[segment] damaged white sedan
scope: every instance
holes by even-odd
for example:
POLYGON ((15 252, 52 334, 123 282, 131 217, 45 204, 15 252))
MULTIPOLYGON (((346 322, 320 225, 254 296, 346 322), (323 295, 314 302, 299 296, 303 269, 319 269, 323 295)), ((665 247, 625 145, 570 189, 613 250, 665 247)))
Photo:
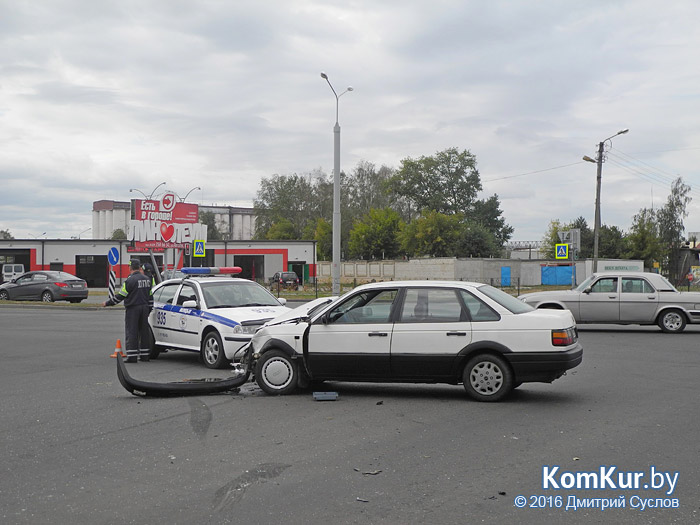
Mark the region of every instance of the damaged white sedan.
POLYGON ((464 282, 410 281, 376 283, 361 286, 326 305, 320 304, 310 312, 271 321, 257 331, 248 347, 244 361, 254 373, 258 385, 268 394, 288 394, 312 381, 353 381, 463 384, 469 396, 480 401, 498 401, 524 382, 551 382, 581 363, 583 351, 573 317, 569 311, 537 310, 502 291, 488 285, 464 282))

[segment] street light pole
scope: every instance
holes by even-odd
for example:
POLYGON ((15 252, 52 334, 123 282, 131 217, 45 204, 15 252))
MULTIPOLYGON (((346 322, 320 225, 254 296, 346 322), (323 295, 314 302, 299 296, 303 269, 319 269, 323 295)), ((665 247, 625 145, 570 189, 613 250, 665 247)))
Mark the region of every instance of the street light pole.
POLYGON ((333 205, 332 238, 332 295, 340 295, 340 248, 341 226, 340 195, 340 126, 338 121, 339 111, 339 98, 344 94, 354 89, 349 87, 341 93, 337 94, 325 73, 321 71, 321 77, 326 80, 336 99, 336 121, 333 129, 334 133, 334 182, 333 205))
MULTIPOLYGON (((190 189, 183 199, 182 197, 181 200, 181 202, 185 202, 187 198, 193 191, 197 190, 201 190, 201 187, 195 187, 191 189, 190 189)), ((179 195, 178 196, 179 198, 179 195)))
POLYGON ((604 161, 604 146, 606 142, 619 135, 627 133, 630 129, 625 129, 602 141, 598 145, 598 152, 597 159, 594 160, 587 156, 583 156, 583 160, 597 163, 596 194, 595 207, 594 230, 593 273, 597 272, 599 252, 599 238, 601 223, 600 201, 602 177, 602 165, 604 161))

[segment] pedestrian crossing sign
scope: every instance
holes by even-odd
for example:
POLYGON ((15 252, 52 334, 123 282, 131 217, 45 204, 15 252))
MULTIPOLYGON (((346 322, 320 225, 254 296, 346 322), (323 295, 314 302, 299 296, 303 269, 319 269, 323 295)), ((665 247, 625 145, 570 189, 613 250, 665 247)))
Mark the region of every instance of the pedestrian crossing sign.
POLYGON ((195 240, 194 243, 194 252, 193 256, 196 257, 205 257, 205 241, 201 240, 195 240))
POLYGON ((558 259, 568 259, 569 255, 568 251, 569 249, 569 245, 567 244, 556 244, 555 247, 555 258, 558 259))

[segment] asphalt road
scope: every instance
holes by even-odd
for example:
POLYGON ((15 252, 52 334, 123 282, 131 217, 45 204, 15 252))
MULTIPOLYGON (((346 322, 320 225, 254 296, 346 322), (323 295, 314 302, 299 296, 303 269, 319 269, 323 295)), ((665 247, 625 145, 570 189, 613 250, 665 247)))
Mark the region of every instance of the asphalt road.
MULTIPOLYGON (((189 398, 138 398, 126 392, 117 381, 115 360, 109 358, 117 338, 123 338, 123 311, 109 309, 5 308, 0 308, 0 372, 2 452, 0 456, 0 516, 2 523, 324 523, 700 523, 700 431, 698 381, 700 370, 699 327, 690 327, 684 334, 668 335, 653 327, 580 328, 585 351, 583 365, 552 384, 525 384, 503 403, 488 404, 469 401, 461 386, 421 385, 325 384, 324 389, 340 393, 336 402, 314 402, 310 392, 286 397, 268 397, 250 382, 237 393, 189 398), (587 490, 543 489, 543 467, 556 465, 569 472, 598 472, 602 466, 617 466, 618 471, 639 471, 650 479, 650 468, 678 474, 675 490, 587 490), (626 508, 565 510, 569 495, 582 499, 625 498, 626 508), (632 497, 678 501, 679 508, 631 508, 632 497), (536 495, 551 497, 544 508, 528 508, 536 495), (522 509, 513 505, 517 496, 524 495, 529 505, 522 509), (563 496, 563 506, 556 508, 555 496, 563 496)), ((203 368, 193 355, 170 351, 156 361, 128 366, 135 378, 162 381, 223 374, 203 368)))

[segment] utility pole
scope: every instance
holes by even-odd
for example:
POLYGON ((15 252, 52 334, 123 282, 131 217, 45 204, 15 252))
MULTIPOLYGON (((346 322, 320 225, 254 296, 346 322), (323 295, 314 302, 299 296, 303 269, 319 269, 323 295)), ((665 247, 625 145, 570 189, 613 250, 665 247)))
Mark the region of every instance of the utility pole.
POLYGON ((597 163, 597 176, 596 191, 595 210, 594 233, 593 271, 593 273, 597 272, 598 260, 599 231, 601 226, 601 222, 600 209, 601 205, 600 201, 602 174, 602 165, 604 161, 604 148, 605 142, 611 141, 611 139, 619 135, 624 134, 629 132, 629 129, 623 129, 614 135, 606 139, 598 144, 598 155, 596 160, 584 155, 583 160, 588 162, 597 163))
POLYGON ((601 193, 602 171, 604 147, 604 142, 600 142, 598 147, 597 166, 596 196, 595 205, 594 232, 594 242, 593 265, 593 273, 597 272, 598 259, 599 253, 599 232, 601 225, 600 198, 601 193))

